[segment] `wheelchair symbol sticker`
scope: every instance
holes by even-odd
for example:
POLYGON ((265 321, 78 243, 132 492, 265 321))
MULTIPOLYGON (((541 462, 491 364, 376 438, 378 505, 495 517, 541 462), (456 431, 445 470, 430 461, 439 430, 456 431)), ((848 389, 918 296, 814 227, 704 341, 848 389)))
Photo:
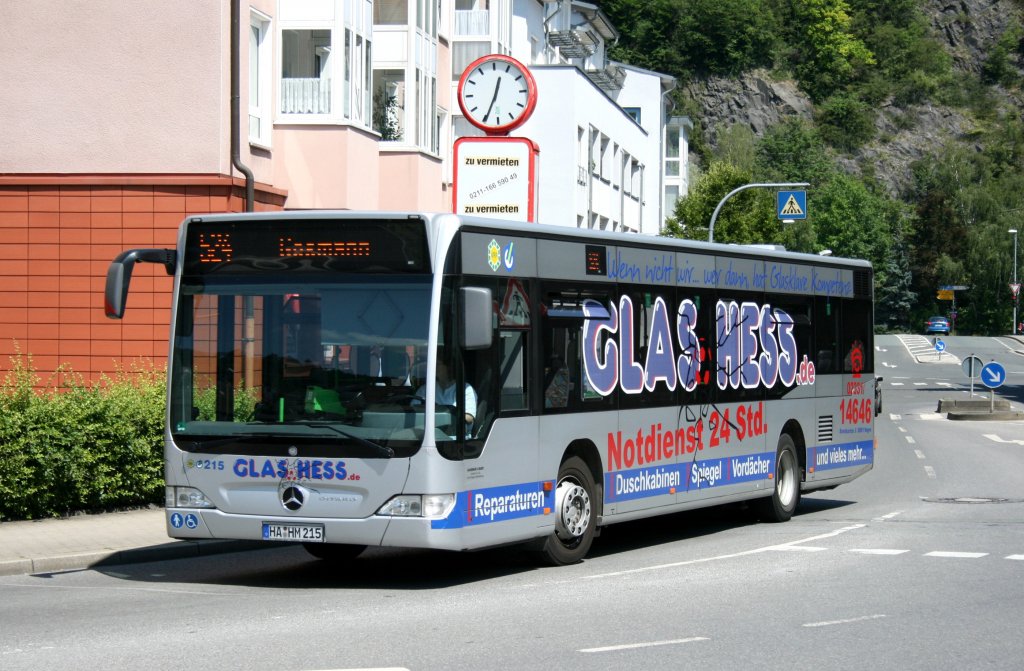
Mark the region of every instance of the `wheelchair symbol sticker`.
POLYGON ((190 529, 196 529, 198 526, 198 519, 196 515, 192 514, 186 514, 184 522, 186 528, 190 529))

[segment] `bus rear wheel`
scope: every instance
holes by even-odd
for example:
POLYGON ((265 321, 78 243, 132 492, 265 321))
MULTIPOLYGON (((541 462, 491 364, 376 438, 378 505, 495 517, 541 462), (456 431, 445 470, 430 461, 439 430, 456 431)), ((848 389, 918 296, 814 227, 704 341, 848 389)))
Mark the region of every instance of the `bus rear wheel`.
POLYGON ((342 563, 354 559, 366 549, 366 545, 339 544, 321 543, 303 543, 304 547, 309 554, 318 559, 333 562, 342 563))
POLYGON ((555 531, 545 540, 542 550, 543 559, 553 565, 565 565, 579 562, 585 557, 591 546, 596 531, 597 511, 598 503, 595 499, 596 486, 592 474, 584 461, 578 457, 571 457, 564 461, 560 467, 555 491, 555 531))
POLYGON ((800 475, 795 443, 789 434, 782 434, 779 440, 776 457, 774 488, 771 496, 757 501, 755 506, 759 519, 770 522, 784 522, 789 520, 795 512, 800 496, 800 475))

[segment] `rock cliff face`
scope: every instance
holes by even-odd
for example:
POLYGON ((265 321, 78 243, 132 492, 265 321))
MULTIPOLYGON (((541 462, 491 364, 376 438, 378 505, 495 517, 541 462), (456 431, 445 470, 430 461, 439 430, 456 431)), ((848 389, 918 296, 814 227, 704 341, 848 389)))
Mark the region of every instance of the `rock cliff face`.
MULTIPOLYGON (((875 139, 852 154, 839 156, 839 163, 850 173, 870 172, 890 195, 898 197, 910 183, 910 167, 914 162, 938 151, 950 142, 966 141, 975 124, 969 112, 928 103, 907 108, 884 103, 877 112, 875 139)), ((773 80, 769 72, 757 69, 734 79, 713 78, 691 82, 686 88, 687 95, 698 104, 706 142, 714 149, 720 133, 735 124, 747 125, 757 136, 786 117, 813 118, 814 106, 793 80, 773 80)), ((978 77, 991 48, 1015 17, 1021 17, 1021 7, 1009 0, 926 0, 921 7, 938 42, 950 53, 954 71, 978 77)), ((1019 91, 1011 92, 996 89, 996 97, 1011 108, 1024 109, 1024 104, 1019 91)))

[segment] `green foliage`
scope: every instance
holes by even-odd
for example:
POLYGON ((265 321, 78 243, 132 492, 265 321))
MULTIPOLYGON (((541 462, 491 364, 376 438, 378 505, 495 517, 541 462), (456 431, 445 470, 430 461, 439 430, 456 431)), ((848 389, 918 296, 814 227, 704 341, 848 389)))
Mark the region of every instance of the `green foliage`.
POLYGON ((854 34, 848 4, 843 0, 791 0, 784 9, 783 25, 788 26, 793 53, 793 70, 802 87, 814 101, 821 101, 836 93, 845 89, 861 77, 868 67, 875 64, 875 57, 861 38, 854 34))
POLYGON ((990 84, 998 84, 1008 87, 1015 85, 1020 81, 1020 76, 1014 64, 1013 57, 1017 54, 1021 44, 1022 32, 1020 25, 1015 21, 1011 21, 1003 33, 990 50, 986 59, 982 66, 982 80, 990 84))
MULTIPOLYGON (((735 188, 752 182, 752 174, 724 161, 714 161, 706 173, 700 176, 688 195, 677 202, 674 215, 666 225, 665 235, 688 239, 707 240, 711 217, 720 201, 735 188)), ((715 223, 714 238, 716 242, 728 242, 740 244, 775 242, 780 238, 779 222, 775 217, 773 193, 765 189, 749 189, 730 197, 720 211, 715 223)))
POLYGON ((30 356, 15 355, 0 387, 0 519, 29 519, 64 514, 71 511, 104 509, 159 502, 163 491, 163 444, 165 372, 149 369, 118 371, 113 379, 105 378, 97 385, 87 386, 78 375, 61 369, 43 392, 36 391, 39 381, 30 356))
POLYGON ((600 6, 621 32, 623 37, 612 51, 612 58, 686 79, 696 73, 735 74, 751 68, 770 65, 778 31, 776 17, 766 0, 604 0, 600 6))
POLYGON ((851 151, 871 140, 874 134, 874 110, 865 103, 849 95, 842 94, 831 97, 819 106, 816 116, 819 126, 819 132, 823 139, 833 146, 842 150, 851 151))
POLYGON ((811 124, 800 119, 789 119, 768 130, 756 145, 756 171, 764 176, 766 181, 806 181, 813 185, 824 183, 837 170, 819 133, 811 124))

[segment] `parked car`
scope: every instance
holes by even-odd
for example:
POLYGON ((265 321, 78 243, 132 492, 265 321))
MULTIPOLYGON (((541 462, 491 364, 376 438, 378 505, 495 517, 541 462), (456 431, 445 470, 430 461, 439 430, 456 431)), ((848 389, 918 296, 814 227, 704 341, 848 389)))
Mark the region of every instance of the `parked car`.
POLYGON ((877 417, 882 412, 882 390, 881 385, 883 378, 876 375, 874 385, 874 406, 875 410, 874 413, 877 417))
POLYGON ((948 335, 950 332, 950 324, 947 318, 940 316, 931 316, 925 323, 925 334, 939 334, 948 335))

